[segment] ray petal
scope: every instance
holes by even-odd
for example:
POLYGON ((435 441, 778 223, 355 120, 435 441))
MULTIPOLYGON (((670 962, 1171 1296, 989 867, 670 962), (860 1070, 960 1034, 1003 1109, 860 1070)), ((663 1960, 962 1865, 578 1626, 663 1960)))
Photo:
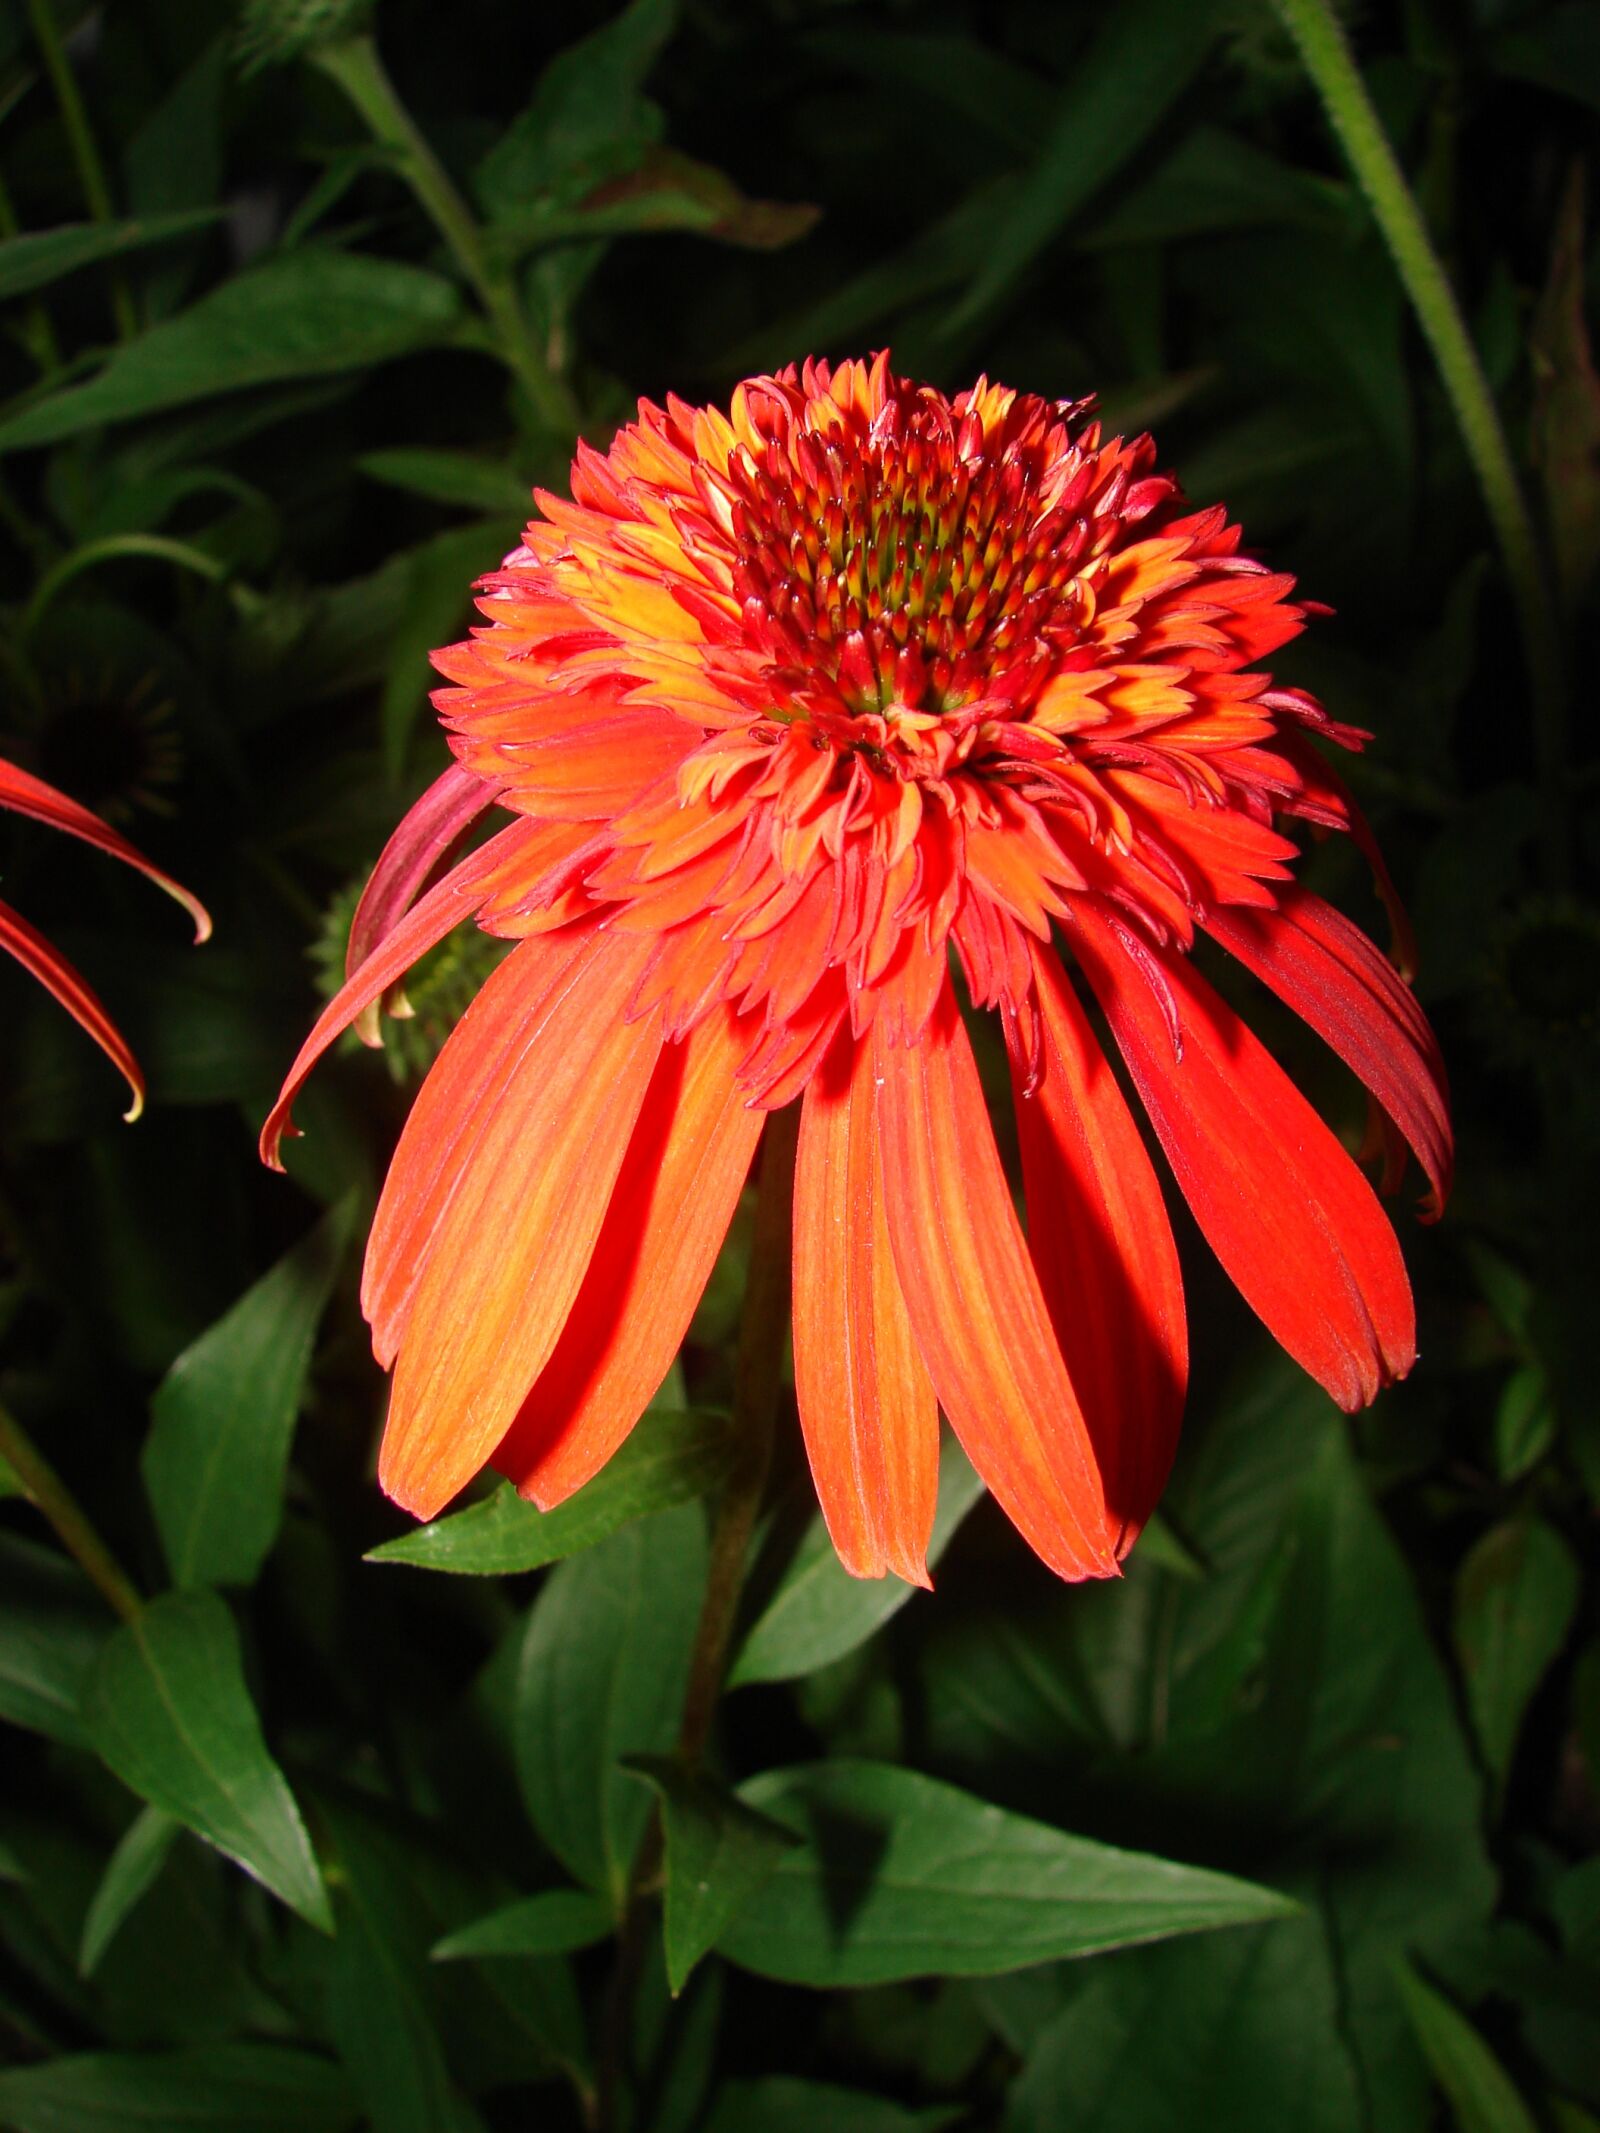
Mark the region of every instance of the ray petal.
POLYGON ((947 982, 918 1044, 890 1046, 881 1015, 871 1033, 888 1226, 894 1261, 918 1344, 941 1404, 983 1480, 1036 1552, 1064 1578, 1116 1574, 1116 1557, 1094 1453, 1007 1188, 967 1037, 947 982))
POLYGON ((0 948, 9 953, 56 999, 91 1037, 124 1076, 133 1098, 125 1117, 130 1121, 137 1119, 143 1108, 145 1091, 142 1075, 134 1056, 97 995, 69 961, 23 917, 6 904, 0 902, 0 948))
POLYGON ((1281 1344, 1349 1412, 1410 1369, 1416 1350, 1410 1287, 1394 1232, 1355 1162, 1262 1046, 1183 956, 1145 948, 1087 902, 1076 909, 1069 939, 1096 992, 1172 1168, 1203 1233, 1243 1295, 1281 1344))
POLYGON ((672 1364, 724 1240, 765 1119, 733 1081, 745 1042, 729 1010, 720 1006, 684 1040, 663 1046, 590 1265, 554 1351, 493 1459, 495 1466, 544 1509, 557 1504, 592 1477, 623 1441, 672 1364))
POLYGON ((1160 1497, 1176 1446, 1187 1376, 1187 1343, 1181 1273, 1159 1182, 1116 1080, 1054 950, 1034 943, 1033 961, 1041 1034, 1042 1069, 1036 1088, 1026 1089, 1020 1063, 1013 1057, 1013 1080, 1027 1202, 1029 1245, 1068 1372, 1079 1396, 1104 1480, 1110 1522, 1125 1552, 1160 1497))
POLYGON ((799 1416, 825 1521, 844 1568, 859 1577, 878 1577, 891 1570, 912 1584, 927 1586, 926 1553, 937 1496, 938 1420, 933 1388, 915 1341, 890 1246, 875 1117, 872 1045, 843 1033, 803 1098, 794 1199, 794 1356, 799 1416))

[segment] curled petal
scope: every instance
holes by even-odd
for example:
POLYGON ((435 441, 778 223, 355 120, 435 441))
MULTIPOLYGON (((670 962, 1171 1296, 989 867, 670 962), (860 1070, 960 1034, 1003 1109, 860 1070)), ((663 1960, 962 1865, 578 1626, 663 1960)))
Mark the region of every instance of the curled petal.
POLYGON ((181 904, 194 921, 196 942, 207 940, 212 930, 211 919, 204 906, 175 880, 153 864, 128 841, 88 809, 12 763, 0 760, 0 807, 16 812, 73 836, 136 869, 181 904))
MULTIPOLYGON (((496 800, 498 787, 459 764, 452 764, 410 808, 387 842, 356 906, 348 941, 345 974, 350 979, 403 918, 432 875, 473 822, 496 800)), ((378 1003, 373 1001, 356 1016, 355 1026, 364 1044, 379 1046, 378 1003)))
POLYGON ((5 904, 0 902, 0 945, 40 982, 92 1038, 123 1075, 133 1096, 125 1116, 130 1122, 138 1118, 143 1108, 145 1091, 141 1073, 132 1052, 97 995, 69 961, 23 917, 5 904))

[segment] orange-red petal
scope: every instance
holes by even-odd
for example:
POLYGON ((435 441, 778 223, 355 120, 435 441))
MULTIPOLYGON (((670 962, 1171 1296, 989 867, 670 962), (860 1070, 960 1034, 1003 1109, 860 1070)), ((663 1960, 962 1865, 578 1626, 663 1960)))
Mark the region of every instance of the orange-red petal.
POLYGON ((0 948, 11 954, 66 1010, 93 1039, 123 1075, 133 1096, 126 1117, 130 1122, 139 1116, 144 1104, 144 1083, 137 1061, 97 995, 69 961, 23 917, 5 904, 0 902, 0 948))
POLYGON ((1436 1219, 1449 1193, 1454 1164, 1445 1072, 1437 1041, 1413 994, 1389 962, 1363 933, 1322 899, 1296 886, 1282 892, 1276 912, 1217 910, 1206 917, 1206 928, 1242 963, 1276 991, 1348 1064, 1409 1141, 1429 1181, 1428 1214, 1436 1219))
POLYGON ((87 808, 15 764, 0 759, 0 807, 17 812, 73 836, 136 869, 181 904, 195 923, 197 941, 205 941, 212 931, 211 919, 204 906, 175 880, 148 860, 136 847, 87 808))
POLYGON ((937 1498, 938 1418, 933 1387, 915 1341, 889 1240, 875 1111, 873 1048, 870 1038, 855 1043, 845 1029, 803 1096, 794 1193, 794 1359, 799 1415, 824 1519, 842 1564, 858 1577, 878 1577, 891 1570, 912 1584, 928 1586, 926 1554, 937 1498))
MULTIPOLYGON (((514 1067, 494 1099, 479 1112, 457 1183, 430 1239, 426 1265, 406 1313, 378 1474, 386 1492, 419 1517, 432 1517, 489 1459, 554 1348, 587 1268, 661 1044, 657 1017, 625 1023, 622 1013, 649 944, 617 934, 596 934, 514 1040, 514 1067)), ((522 943, 490 982, 549 954, 546 941, 522 943)))
POLYGON ((1116 1574, 1116 1554, 1093 1448, 1049 1321, 1048 1311, 1009 1196, 968 1040, 947 981, 917 1044, 898 1048, 886 1041, 890 1018, 879 1016, 871 1038, 887 1221, 895 1264, 917 1341, 941 1404, 986 1485, 1040 1557, 1066 1578, 1116 1574))
POLYGON ((1369 1184, 1350 1156, 1248 1029, 1181 955, 1149 949, 1087 902, 1076 907, 1070 939, 1106 1014, 1158 1136, 1199 1225, 1238 1288, 1282 1345, 1349 1412, 1369 1402, 1383 1385, 1406 1374, 1415 1358, 1414 1311, 1398 1242, 1369 1184))
POLYGON ((1159 1183, 1117 1082, 1054 949, 1033 943, 1041 1060, 1038 1082, 1028 1090, 1022 1062, 1013 1057, 1013 1080, 1028 1213, 1028 1241, 1064 1361, 1080 1401, 1102 1475, 1111 1527, 1125 1553, 1160 1497, 1175 1452, 1186 1384, 1188 1353, 1180 1267, 1159 1183))
POLYGON ((766 1114, 750 1108, 733 1078, 745 1044, 730 1010, 720 1006, 682 1041, 662 1047, 589 1268, 555 1349, 494 1457, 494 1465, 535 1502, 547 1509, 590 1480, 623 1441, 671 1366, 710 1274, 738 1200, 766 1114))

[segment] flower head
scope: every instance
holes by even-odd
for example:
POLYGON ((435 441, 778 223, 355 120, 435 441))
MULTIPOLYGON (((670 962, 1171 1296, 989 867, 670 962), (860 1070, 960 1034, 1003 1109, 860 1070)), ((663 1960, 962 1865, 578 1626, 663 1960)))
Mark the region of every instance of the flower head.
POLYGON ((313 1059, 462 916, 517 944, 465 1014, 420 1093, 392 1165, 369 1244, 364 1298, 380 1360, 396 1369, 381 1478, 401 1504, 429 1516, 490 1460, 543 1506, 564 1498, 610 1457, 670 1364, 725 1232, 768 1111, 802 1101, 793 1218, 797 1404, 826 1519, 848 1569, 925 1581, 941 1406, 992 1492, 1042 1557, 1066 1577, 1111 1574, 1158 1496, 1173 1452, 1187 1366, 1180 1272, 1155 1173, 1068 970, 1097 998, 1178 1182, 1222 1263, 1279 1340, 1349 1409, 1412 1364, 1412 1300, 1394 1235, 1357 1165, 1188 958, 1202 927, 1297 1009, 1368 1083, 1393 1184, 1410 1141, 1440 1203, 1451 1159, 1441 1066, 1431 1035, 1400 976, 1360 932, 1294 881, 1293 817, 1371 838, 1307 734, 1352 746, 1364 739, 1256 667, 1302 627, 1291 583, 1244 556, 1222 509, 1191 511, 1145 439, 1104 438, 1086 403, 1049 403, 981 382, 954 399, 893 376, 884 357, 747 381, 727 411, 645 404, 604 455, 580 445, 569 500, 544 494, 523 545, 483 584, 485 627, 437 657, 454 763, 395 835, 356 917, 347 985, 313 1030, 263 1136, 269 1158, 313 1059), (1026 1237, 1013 1209, 958 1002, 956 970, 973 1007, 998 1011, 1010 1057, 1029 1216, 1026 1237), (463 830, 493 802, 514 819, 420 895, 463 830))
MULTIPOLYGON (((143 1107, 144 1085, 137 1061, 96 994, 74 967, 19 913, 0 902, 0 946, 23 964, 91 1035, 126 1078, 133 1099, 127 1117, 136 1119, 143 1107)), ((0 759, 0 807, 34 818, 84 841, 136 868, 178 900, 195 920, 197 941, 210 936, 210 918, 196 899, 148 861, 127 839, 77 802, 16 765, 0 759)))

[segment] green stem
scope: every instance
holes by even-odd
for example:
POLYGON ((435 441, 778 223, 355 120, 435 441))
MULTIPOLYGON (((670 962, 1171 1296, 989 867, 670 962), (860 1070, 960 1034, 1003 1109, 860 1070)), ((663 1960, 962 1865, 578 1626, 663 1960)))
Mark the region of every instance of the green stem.
POLYGON ((25 1497, 50 1524, 69 1553, 119 1616, 129 1621, 142 1609, 141 1597, 75 1499, 14 1417, 0 1406, 0 1455, 15 1473, 25 1497))
POLYGON ((1517 607, 1531 681, 1536 755, 1559 865, 1564 865, 1566 801, 1565 678, 1559 627, 1534 527, 1490 389, 1466 324, 1395 153, 1383 130, 1340 23, 1325 0, 1272 0, 1302 57, 1357 181, 1365 195, 1434 357, 1497 537, 1517 607))
POLYGON ((395 90, 372 39, 364 35, 321 47, 311 56, 348 97, 378 143, 392 154, 399 170, 439 232, 498 333, 501 357, 523 386, 542 424, 565 437, 577 434, 579 411, 564 381, 553 371, 530 333, 510 277, 490 268, 479 226, 395 90))
MULTIPOLYGON (((60 37, 51 0, 28 0, 29 19, 54 91, 87 206, 94 221, 108 224, 113 218, 113 208, 103 168, 73 72, 60 37)), ((112 299, 119 336, 126 341, 137 336, 138 323, 128 286, 120 269, 112 270, 112 299)))
MULTIPOLYGON (((692 1652, 678 1739, 678 1758, 689 1773, 703 1760, 719 1701, 746 1564, 769 1473, 789 1314, 793 1183, 799 1104, 792 1104, 771 1116, 764 1131, 756 1221, 741 1317, 733 1400, 734 1461, 719 1499, 713 1528, 706 1584, 692 1652)), ((608 1999, 594 2123, 605 2133, 617 2125, 621 2076, 629 2055, 633 2007, 647 1944, 645 1909, 661 1873, 663 1838, 659 1808, 652 1817, 633 1867, 608 1999)))
MULTIPOLYGON (((40 368, 47 375, 61 368, 61 353, 52 322, 41 298, 34 292, 25 306, 26 328, 18 339, 23 339, 40 368)), ((19 234, 20 227, 6 182, 0 177, 0 238, 10 238, 19 234)))
POLYGON ((68 554, 51 567, 41 579, 21 621, 20 634, 26 640, 63 587, 83 571, 105 561, 127 558, 145 558, 169 562, 215 584, 226 579, 229 566, 191 545, 157 534, 106 535, 68 554))

